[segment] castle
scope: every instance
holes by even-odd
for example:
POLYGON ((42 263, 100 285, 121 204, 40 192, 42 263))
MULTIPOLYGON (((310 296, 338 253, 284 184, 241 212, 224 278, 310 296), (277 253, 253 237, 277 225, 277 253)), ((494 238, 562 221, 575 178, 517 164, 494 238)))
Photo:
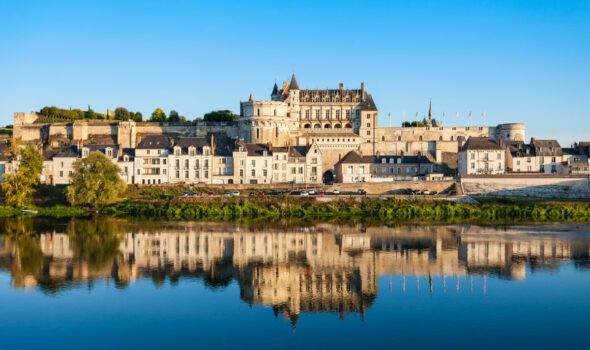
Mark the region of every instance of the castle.
MULTIPOLYGON (((160 123, 106 120, 81 120, 70 123, 35 123, 39 115, 35 113, 14 113, 14 138, 25 144, 42 145, 46 148, 57 149, 74 145, 87 144, 118 145, 120 149, 135 148, 148 135, 165 135, 171 137, 207 137, 212 134, 224 134, 228 137, 249 144, 265 145, 269 147, 288 147, 316 145, 322 153, 321 176, 325 182, 333 181, 337 163, 352 150, 362 155, 378 157, 382 155, 397 156, 415 155, 428 157, 433 163, 440 166, 437 171, 447 170, 452 173, 457 166, 457 155, 460 148, 469 137, 487 137, 497 141, 525 141, 525 125, 520 123, 501 124, 497 126, 448 127, 428 122, 425 127, 378 127, 378 108, 370 93, 366 92, 364 83, 357 89, 345 89, 342 83, 335 89, 301 89, 294 73, 289 82, 283 82, 280 87, 275 82, 269 100, 255 100, 251 94, 247 101, 240 102, 240 118, 235 122, 160 123)), ((432 122, 432 109, 428 119, 432 122)))

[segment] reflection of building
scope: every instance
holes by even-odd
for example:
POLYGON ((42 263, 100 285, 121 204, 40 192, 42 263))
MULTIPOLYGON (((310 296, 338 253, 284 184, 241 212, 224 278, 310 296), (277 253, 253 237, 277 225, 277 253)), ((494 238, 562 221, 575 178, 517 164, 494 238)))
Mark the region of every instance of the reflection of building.
POLYGON ((240 298, 250 304, 269 305, 295 322, 301 312, 327 311, 338 312, 343 318, 346 312, 364 313, 372 304, 378 292, 378 276, 395 275, 424 277, 463 276, 475 274, 494 275, 509 279, 525 279, 527 265, 533 270, 541 268, 558 268, 563 261, 572 260, 577 264, 588 264, 590 253, 588 240, 576 240, 554 236, 532 237, 520 234, 499 235, 496 229, 471 226, 418 226, 384 227, 335 226, 324 224, 306 228, 252 229, 231 225, 196 223, 139 226, 135 224, 118 224, 116 232, 125 232, 113 243, 114 251, 111 255, 103 245, 96 245, 66 233, 45 233, 28 240, 17 240, 4 236, 0 242, 0 267, 11 271, 14 287, 38 287, 50 292, 100 279, 113 279, 117 286, 124 286, 137 279, 152 278, 157 286, 167 278, 174 282, 185 276, 197 277, 213 288, 227 285, 233 280, 240 285, 240 298), (98 256, 107 257, 101 261, 98 256))

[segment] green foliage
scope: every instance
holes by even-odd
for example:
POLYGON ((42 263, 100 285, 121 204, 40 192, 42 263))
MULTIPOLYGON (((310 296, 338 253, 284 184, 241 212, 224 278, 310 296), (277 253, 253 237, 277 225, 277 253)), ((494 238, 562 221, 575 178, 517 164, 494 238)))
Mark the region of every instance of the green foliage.
POLYGON ((123 217, 157 218, 172 220, 207 220, 220 221, 258 219, 273 219, 334 220, 344 221, 360 219, 370 219, 382 222, 391 221, 458 222, 500 223, 539 222, 590 222, 590 207, 589 203, 569 204, 540 204, 527 206, 507 205, 475 205, 450 202, 432 201, 416 202, 399 200, 387 202, 377 199, 366 198, 360 201, 353 199, 343 199, 330 202, 320 202, 310 199, 266 197, 268 198, 226 198, 202 199, 187 201, 150 201, 118 203, 105 208, 104 214, 108 216, 123 217))
POLYGON ((170 122, 177 122, 175 123, 182 122, 186 122, 186 118, 184 116, 180 116, 177 111, 173 110, 171 110, 167 121, 170 122))
POLYGON ((77 160, 73 165, 74 171, 71 184, 67 190, 67 197, 69 202, 74 205, 88 206, 92 208, 99 208, 118 197, 125 190, 126 186, 125 182, 119 177, 120 168, 104 155, 99 152, 91 152, 87 158, 77 160))
POLYGON ((405 121, 402 123, 402 127, 424 127, 425 125, 425 123, 424 122, 416 121, 408 122, 410 121, 405 121))
POLYGON ((133 114, 132 119, 136 122, 142 122, 143 118, 142 114, 141 112, 137 112, 133 114))
POLYGON ((130 113, 126 108, 122 107, 119 107, 115 109, 115 120, 128 121, 131 117, 130 113))
POLYGON ((228 122, 233 121, 239 119, 239 115, 234 114, 234 113, 229 110, 220 110, 216 111, 212 111, 204 115, 203 120, 207 122, 228 122))
POLYGON ((150 121, 155 122, 165 122, 167 121, 167 117, 165 112, 160 108, 156 108, 152 114, 150 120, 150 121))
POLYGON ((34 121, 37 123, 67 122, 72 122, 76 120, 91 119, 107 119, 105 114, 97 113, 95 112, 89 107, 87 111, 83 111, 79 109, 64 109, 53 106, 49 107, 44 107, 38 112, 43 116, 34 121))
POLYGON ((39 178, 42 170, 43 162, 43 158, 37 151, 30 147, 26 147, 20 154, 20 163, 16 174, 6 175, 2 187, 7 205, 18 208, 24 208, 31 204, 32 198, 39 183, 39 178))

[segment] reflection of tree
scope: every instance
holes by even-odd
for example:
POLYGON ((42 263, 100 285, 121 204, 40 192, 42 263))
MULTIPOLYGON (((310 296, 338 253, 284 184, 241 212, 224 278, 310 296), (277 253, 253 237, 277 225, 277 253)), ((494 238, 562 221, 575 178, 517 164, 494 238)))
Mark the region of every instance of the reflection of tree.
POLYGON ((27 282, 27 277, 36 275, 42 270, 43 262, 43 255, 39 244, 38 239, 33 230, 33 222, 31 218, 23 217, 15 217, 13 218, 8 218, 3 221, 6 247, 13 257, 11 267, 14 285, 19 287, 24 286, 27 282))
POLYGON ((82 220, 72 219, 68 225, 67 230, 68 235, 71 241, 75 260, 79 263, 87 264, 89 272, 94 272, 102 270, 106 268, 111 268, 119 252, 120 234, 120 225, 116 222, 96 219, 92 220, 82 220))

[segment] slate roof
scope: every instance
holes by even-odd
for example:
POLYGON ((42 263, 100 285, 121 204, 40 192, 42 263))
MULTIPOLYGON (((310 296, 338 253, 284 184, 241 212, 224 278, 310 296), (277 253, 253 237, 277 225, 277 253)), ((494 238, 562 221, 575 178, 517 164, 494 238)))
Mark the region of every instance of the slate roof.
POLYGON ((98 151, 106 155, 106 148, 110 148, 113 149, 113 155, 116 156, 119 154, 119 145, 115 144, 85 144, 81 147, 88 148, 90 152, 98 151))
POLYGON ((532 138, 530 144, 535 150, 535 154, 538 156, 559 156, 563 155, 560 144, 555 140, 550 139, 548 140, 539 140, 532 138))
POLYGON ((486 137, 470 137, 462 147, 460 151, 475 150, 503 150, 493 139, 486 137))
POLYGON ((75 146, 71 146, 59 150, 54 154, 52 158, 58 157, 61 158, 78 158, 79 156, 79 152, 77 147, 75 146))
POLYGON ((146 135, 136 147, 138 149, 167 149, 171 147, 172 143, 169 137, 164 135, 146 135))
POLYGON ((405 156, 395 155, 389 156, 380 156, 374 157, 373 162, 375 164, 384 164, 382 159, 386 159, 386 163, 390 163, 392 158, 394 164, 397 164, 399 158, 401 160, 401 164, 423 164, 428 163, 428 164, 432 163, 428 157, 420 155, 403 155, 405 156))
POLYGON ((339 164, 368 164, 372 163, 373 159, 373 156, 363 156, 359 155, 356 151, 349 151, 345 156, 340 159, 339 164))
POLYGON ((6 142, 0 142, 0 161, 7 161, 9 160, 9 156, 8 154, 10 146, 10 144, 6 142))

